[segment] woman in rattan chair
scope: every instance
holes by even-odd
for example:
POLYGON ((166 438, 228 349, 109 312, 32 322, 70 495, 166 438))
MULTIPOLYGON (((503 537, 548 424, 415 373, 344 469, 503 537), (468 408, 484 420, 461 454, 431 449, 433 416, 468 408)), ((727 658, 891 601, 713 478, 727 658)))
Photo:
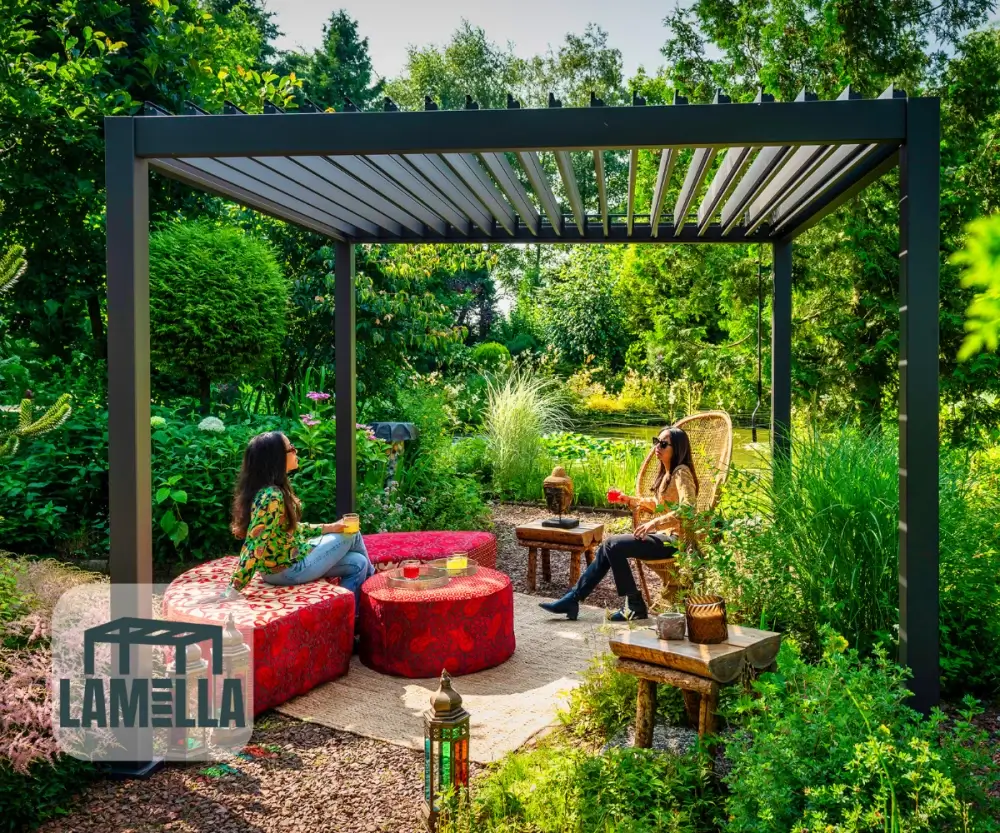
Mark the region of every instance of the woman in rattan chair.
MULTIPOLYGON (((557 601, 539 604, 544 609, 553 613, 565 613, 571 621, 577 619, 580 602, 584 601, 610 570, 613 575, 618 594, 627 600, 622 608, 609 616, 613 622, 648 618, 646 602, 636 586, 629 559, 656 560, 671 558, 686 539, 682 521, 675 510, 660 513, 637 526, 633 533, 610 536, 598 547, 595 558, 571 591, 557 601)), ((698 484, 688 435, 677 426, 663 429, 654 441, 655 452, 660 464, 659 472, 653 484, 653 498, 622 497, 632 510, 642 509, 652 513, 668 505, 696 506, 698 484)))

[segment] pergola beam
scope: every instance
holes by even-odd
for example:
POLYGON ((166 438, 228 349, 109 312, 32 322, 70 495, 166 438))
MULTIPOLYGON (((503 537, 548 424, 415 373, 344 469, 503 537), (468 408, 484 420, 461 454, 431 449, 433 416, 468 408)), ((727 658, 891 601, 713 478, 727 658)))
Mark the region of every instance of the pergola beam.
MULTIPOLYGON (((414 170, 401 156, 376 156, 356 159, 360 162, 366 162, 395 184, 409 192, 414 197, 447 221, 462 233, 471 232, 471 222, 435 188, 414 170)), ((337 157, 330 160, 337 164, 342 164, 345 158, 337 157)))
POLYGON ((494 220, 472 194, 461 183, 455 174, 448 166, 441 157, 417 154, 401 157, 415 169, 443 196, 486 234, 493 235, 494 220))
POLYGON ((141 157, 175 158, 180 157, 415 154, 552 151, 591 151, 595 148, 637 149, 644 147, 708 147, 888 143, 905 141, 906 100, 846 100, 815 105, 810 102, 760 104, 686 105, 682 119, 673 106, 559 108, 366 113, 182 116, 139 118, 135 126, 136 154, 141 157), (288 119, 294 119, 294 129, 289 128, 288 119))
POLYGON ((504 201, 496 187, 483 170, 476 157, 470 154, 445 154, 442 158, 463 181, 477 198, 486 208, 495 220, 501 224, 509 233, 513 235, 516 222, 516 215, 504 201))
POLYGON ((676 162, 678 152, 670 148, 664 148, 661 153, 656 181, 654 187, 650 213, 650 224, 655 237, 658 230, 664 200, 676 162))
POLYGON ((635 196, 635 191, 638 163, 638 149, 631 149, 629 156, 629 165, 627 195, 627 208, 626 223, 628 234, 631 236, 633 228, 634 218, 635 196))
MULTIPOLYGON (((698 194, 716 154, 716 148, 697 148, 693 155, 676 203, 673 216, 675 223, 684 224, 690 206, 698 194)), ((680 232, 681 226, 678 226, 676 231, 680 232)))
POLYGON ((729 148, 698 209, 698 224, 700 229, 707 229, 723 201, 727 199, 739 180, 751 158, 752 148, 742 147, 729 148))

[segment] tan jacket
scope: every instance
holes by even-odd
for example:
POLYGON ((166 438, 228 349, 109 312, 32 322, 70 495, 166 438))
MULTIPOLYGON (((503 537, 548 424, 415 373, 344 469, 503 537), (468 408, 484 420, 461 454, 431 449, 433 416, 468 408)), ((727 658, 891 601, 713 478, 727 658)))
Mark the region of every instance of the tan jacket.
MULTIPOLYGON (((684 464, 673 469, 669 478, 662 483, 656 497, 643 499, 643 508, 650 512, 655 512, 657 506, 665 507, 672 505, 696 506, 697 488, 692 471, 684 464)), ((672 510, 655 516, 651 520, 656 531, 676 535, 688 546, 696 545, 694 538, 683 527, 682 521, 672 510)))

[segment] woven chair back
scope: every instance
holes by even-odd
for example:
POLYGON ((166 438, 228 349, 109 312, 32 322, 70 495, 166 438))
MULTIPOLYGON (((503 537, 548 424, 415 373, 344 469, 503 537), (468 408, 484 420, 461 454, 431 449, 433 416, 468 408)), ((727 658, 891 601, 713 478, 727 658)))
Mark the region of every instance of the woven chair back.
MULTIPOLYGON (((731 418, 724 411, 712 411, 692 415, 679 420, 675 426, 684 430, 689 439, 699 485, 697 497, 697 512, 701 514, 713 511, 718 503, 731 461, 733 436, 731 418)), ((652 486, 659 471, 659 462, 652 449, 644 461, 637 477, 635 494, 639 497, 655 497, 652 486)))

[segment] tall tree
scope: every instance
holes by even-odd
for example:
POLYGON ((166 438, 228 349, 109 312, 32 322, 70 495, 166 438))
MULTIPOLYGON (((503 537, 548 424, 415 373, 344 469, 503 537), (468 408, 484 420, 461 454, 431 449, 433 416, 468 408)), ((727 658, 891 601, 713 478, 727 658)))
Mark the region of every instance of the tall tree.
POLYGON ((304 92, 313 102, 324 109, 342 110, 346 97, 359 109, 368 109, 383 93, 384 81, 376 79, 369 53, 369 38, 359 38, 358 23, 342 10, 333 13, 323 28, 323 45, 311 53, 297 52, 284 52, 276 65, 277 72, 283 75, 293 72, 302 79, 304 92))

